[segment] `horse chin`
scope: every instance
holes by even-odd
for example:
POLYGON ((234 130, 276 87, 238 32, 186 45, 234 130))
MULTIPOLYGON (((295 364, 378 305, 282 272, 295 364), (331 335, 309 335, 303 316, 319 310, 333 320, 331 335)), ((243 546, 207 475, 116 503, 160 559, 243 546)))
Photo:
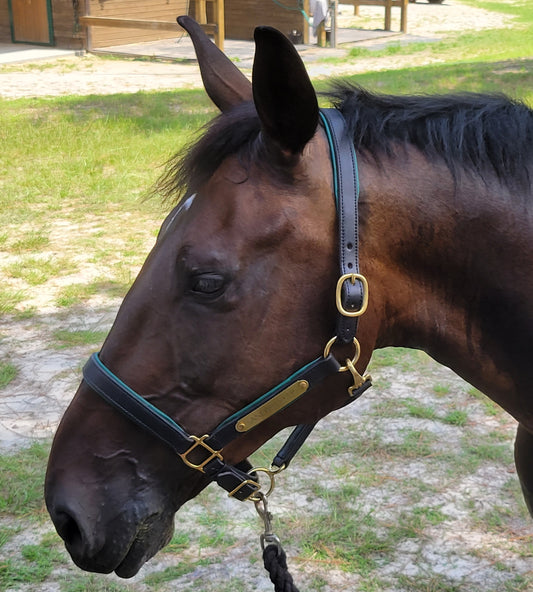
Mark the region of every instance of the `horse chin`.
POLYGON ((150 559, 171 540, 174 530, 174 522, 172 517, 166 524, 162 525, 159 519, 156 524, 150 524, 148 520, 139 528, 136 536, 122 560, 114 570, 117 576, 124 578, 130 578, 136 575, 143 565, 150 559))
POLYGON ((117 576, 127 579, 136 575, 143 565, 170 541, 174 530, 172 526, 164 536, 158 540, 148 541, 139 537, 136 538, 122 561, 114 570, 117 576))

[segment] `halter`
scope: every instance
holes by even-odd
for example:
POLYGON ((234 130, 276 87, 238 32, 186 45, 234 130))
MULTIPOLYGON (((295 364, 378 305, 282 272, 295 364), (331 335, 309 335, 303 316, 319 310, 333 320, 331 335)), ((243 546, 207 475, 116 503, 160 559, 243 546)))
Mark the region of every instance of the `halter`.
POLYGON ((97 353, 93 354, 83 368, 83 379, 95 392, 132 421, 171 447, 188 467, 199 471, 228 491, 229 495, 243 501, 249 499, 257 502, 272 491, 274 484, 274 475, 287 467, 316 424, 303 424, 296 426, 268 469, 257 468, 247 472, 225 462, 221 453, 222 449, 235 439, 300 399, 327 378, 340 372, 350 371, 354 381, 348 390, 350 396, 345 405, 359 398, 371 385, 371 376, 360 376, 355 367, 361 350, 356 335, 358 317, 365 312, 368 302, 368 287, 366 279, 359 273, 358 252, 358 207, 359 185, 357 163, 352 141, 349 136, 344 118, 337 109, 320 110, 320 119, 327 135, 333 168, 334 188, 339 224, 340 256, 340 275, 336 289, 336 303, 338 311, 336 334, 326 345, 322 356, 303 366, 282 382, 220 423, 211 433, 200 436, 190 434, 171 418, 134 391, 103 364, 97 353), (341 365, 330 352, 334 342, 345 344, 354 343, 355 356, 341 365), (256 472, 264 472, 270 477, 270 488, 264 495, 260 490, 256 472))

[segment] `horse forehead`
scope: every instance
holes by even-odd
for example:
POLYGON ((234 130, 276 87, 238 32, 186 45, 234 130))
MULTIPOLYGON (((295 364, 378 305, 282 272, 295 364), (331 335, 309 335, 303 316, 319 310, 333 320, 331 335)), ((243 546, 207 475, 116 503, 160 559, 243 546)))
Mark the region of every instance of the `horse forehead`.
POLYGON ((237 169, 226 168, 215 174, 205 186, 199 190, 194 206, 198 214, 194 219, 193 224, 216 233, 237 232, 244 237, 250 233, 254 236, 263 229, 265 230, 272 225, 276 226, 275 222, 283 219, 285 210, 288 205, 284 197, 288 192, 271 181, 264 174, 257 176, 249 175, 244 177, 242 172, 237 169))

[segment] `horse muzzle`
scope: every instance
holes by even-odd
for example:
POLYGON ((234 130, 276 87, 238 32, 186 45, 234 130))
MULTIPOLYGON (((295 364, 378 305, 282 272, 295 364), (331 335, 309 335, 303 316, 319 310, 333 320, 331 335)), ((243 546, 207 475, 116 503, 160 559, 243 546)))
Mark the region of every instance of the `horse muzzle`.
POLYGON ((169 542, 174 528, 173 511, 152 512, 146 504, 128 503, 116 516, 108 516, 105 510, 105 504, 85 503, 79 496, 71 502, 61 495, 47 500, 48 510, 58 533, 64 541, 66 548, 76 565, 87 572, 110 573, 115 571, 118 576, 126 578, 134 576, 142 566, 147 561, 169 542))

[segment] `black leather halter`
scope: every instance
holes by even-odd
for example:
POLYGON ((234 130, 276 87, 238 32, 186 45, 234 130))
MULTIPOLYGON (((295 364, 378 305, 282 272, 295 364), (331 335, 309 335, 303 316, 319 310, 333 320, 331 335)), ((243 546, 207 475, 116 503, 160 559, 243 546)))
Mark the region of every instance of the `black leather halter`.
MULTIPOLYGON (((222 422, 210 433, 199 437, 188 433, 181 426, 134 391, 104 365, 95 352, 83 368, 84 381, 100 396, 132 421, 158 438, 175 451, 186 465, 203 473, 228 491, 229 495, 241 500, 251 499, 257 502, 260 487, 255 472, 246 473, 238 467, 225 463, 221 450, 234 440, 301 398, 325 379, 341 371, 350 371, 355 383, 348 389, 350 396, 346 404, 355 400, 372 384, 370 376, 361 377, 354 366, 359 355, 359 345, 355 337, 358 317, 364 313, 368 300, 367 280, 359 274, 358 257, 358 220, 357 205, 359 189, 357 166, 353 145, 341 113, 333 108, 320 111, 320 117, 328 138, 333 168, 340 237, 340 277, 337 284, 336 301, 339 314, 336 335, 326 345, 324 355, 305 365, 285 380, 222 422), (356 348, 356 355, 343 366, 329 353, 334 341, 346 344, 353 342, 356 348)), ((259 469, 271 475, 287 467, 316 424, 302 424, 295 428, 275 458, 269 470, 259 469)))

